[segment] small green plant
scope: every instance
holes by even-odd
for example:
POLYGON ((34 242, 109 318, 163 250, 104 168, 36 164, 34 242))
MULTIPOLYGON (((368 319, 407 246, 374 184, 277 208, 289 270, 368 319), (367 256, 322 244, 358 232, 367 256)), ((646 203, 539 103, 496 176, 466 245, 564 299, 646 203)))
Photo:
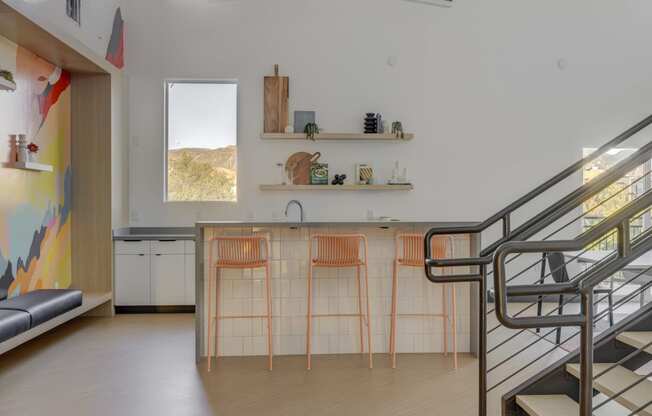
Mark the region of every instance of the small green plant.
POLYGON ((392 134, 395 134, 397 138, 405 139, 404 138, 404 133, 402 124, 400 121, 396 121, 392 123, 392 134))
POLYGON ((11 82, 14 82, 14 78, 12 73, 10 71, 4 70, 0 70, 0 77, 1 77, 11 82))
POLYGON ((319 132, 319 128, 317 124, 315 123, 307 123, 304 129, 304 133, 305 133, 308 140, 310 140, 315 141, 315 135, 320 133, 319 132))

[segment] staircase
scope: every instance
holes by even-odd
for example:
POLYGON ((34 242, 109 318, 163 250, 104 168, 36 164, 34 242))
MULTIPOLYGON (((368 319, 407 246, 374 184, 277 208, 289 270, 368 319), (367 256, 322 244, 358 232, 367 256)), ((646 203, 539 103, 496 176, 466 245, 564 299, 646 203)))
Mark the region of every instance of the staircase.
MULTIPOLYGON (((611 415, 641 415, 652 416, 652 381, 649 380, 652 360, 652 307, 648 306, 626 320, 619 323, 614 329, 596 339, 594 345, 595 363, 593 367, 593 390, 597 395, 593 397, 592 407, 594 414, 611 415)), ((580 407, 578 401, 580 369, 578 362, 579 356, 576 352, 559 361, 545 371, 518 388, 504 396, 504 415, 556 416, 574 416, 579 414, 580 407)))
POLYGON ((475 282, 478 288, 478 375, 479 415, 647 415, 652 413, 652 382, 647 380, 652 369, 652 309, 644 295, 652 286, 652 265, 642 269, 635 262, 652 249, 652 225, 641 232, 632 225, 644 222, 643 216, 652 209, 652 141, 647 143, 603 173, 517 224, 518 212, 542 195, 549 194, 567 179, 577 180, 576 174, 587 165, 633 137, 652 123, 652 115, 630 128, 583 159, 578 161, 486 220, 473 226, 432 228, 425 236, 425 275, 431 281, 437 283, 475 282), (430 241, 435 235, 472 234, 480 241, 489 240, 474 257, 459 259, 432 259, 430 241), (621 209, 586 230, 579 232, 578 224, 585 224, 584 218, 622 195, 633 195, 621 209), (597 257, 595 247, 611 247, 601 251, 597 257), (551 261, 563 253, 561 264, 551 261), (640 184, 646 184, 647 192, 639 192, 640 184), (598 203, 587 207, 596 198, 598 203), (501 236, 495 238, 497 227, 501 236))

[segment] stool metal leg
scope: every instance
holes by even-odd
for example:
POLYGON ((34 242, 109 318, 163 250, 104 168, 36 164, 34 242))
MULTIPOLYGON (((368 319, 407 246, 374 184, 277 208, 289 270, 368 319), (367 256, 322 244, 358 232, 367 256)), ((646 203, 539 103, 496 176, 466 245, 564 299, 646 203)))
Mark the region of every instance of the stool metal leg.
MULTIPOLYGON (((367 331, 367 335, 369 359, 369 369, 373 368, 373 363, 372 330, 372 326, 370 308, 370 295, 369 290, 368 267, 365 259, 364 270, 365 278, 366 308, 367 310, 366 315, 367 331)), ((365 250, 365 255, 367 252, 365 250)), ((366 246, 366 239, 365 244, 366 246)))
MULTIPOLYGON (((212 288, 212 282, 213 278, 212 273, 209 273, 208 282, 208 297, 207 301, 208 311, 208 316, 207 323, 208 321, 207 336, 207 340, 208 344, 207 351, 207 371, 210 372, 211 370, 212 340, 212 332, 211 330, 214 322, 214 318, 212 314, 212 295, 213 297, 212 288)), ((210 271, 212 268, 212 255, 209 269, 210 271)))
POLYGON ((363 301, 362 284, 361 279, 360 266, 356 266, 356 277, 358 288, 358 303, 359 323, 360 345, 360 353, 363 354, 364 352, 364 328, 363 323, 364 319, 363 306, 363 301))
POLYGON ((456 289, 455 282, 452 285, 452 311, 451 309, 452 317, 451 321, 452 333, 453 348, 454 364, 454 369, 458 370, 458 356, 457 333, 457 310, 456 289))
POLYGON ((443 333, 443 347, 444 355, 447 356, 448 354, 448 348, 449 344, 448 339, 448 331, 449 325, 448 318, 449 320, 448 309, 448 284, 441 284, 442 292, 442 311, 443 333))
POLYGON ((398 280, 398 264, 397 260, 394 260, 393 265, 392 288, 392 297, 391 316, 390 339, 390 346, 389 346, 391 357, 391 364, 392 368, 396 368, 396 343, 397 321, 397 302, 398 280))
POLYGON ((268 343, 268 362, 269 370, 272 371, 273 367, 273 353, 272 312, 272 304, 271 281, 271 271, 270 269, 269 254, 267 263, 265 267, 265 281, 267 294, 266 298, 267 302, 267 321, 268 343))
POLYGON ((215 288, 215 298, 216 296, 215 305, 215 334, 214 338, 215 346, 215 355, 216 361, 219 356, 219 339, 220 317, 220 293, 221 273, 221 269, 216 267, 215 288))
POLYGON ((307 296, 307 333, 306 337, 307 365, 307 369, 310 370, 311 368, 311 348, 312 326, 312 289, 313 271, 313 267, 311 258, 312 254, 312 244, 310 241, 309 246, 309 270, 307 288, 308 293, 307 296))

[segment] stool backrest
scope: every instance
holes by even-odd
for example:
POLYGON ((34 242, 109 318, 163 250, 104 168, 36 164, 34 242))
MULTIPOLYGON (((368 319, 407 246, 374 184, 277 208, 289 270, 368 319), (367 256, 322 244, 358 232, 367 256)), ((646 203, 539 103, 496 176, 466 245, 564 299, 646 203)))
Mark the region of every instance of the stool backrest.
POLYGON ((316 234, 311 237, 316 246, 316 250, 315 256, 311 253, 312 260, 316 263, 338 265, 354 264, 360 261, 360 247, 362 242, 366 241, 366 236, 359 234, 316 234))
POLYGON ((211 240, 211 243, 217 246, 216 254, 217 256, 216 260, 221 263, 238 265, 239 264, 248 264, 262 262, 268 260, 269 256, 269 245, 267 236, 239 236, 237 237, 216 237, 211 240))
MULTIPOLYGON (((401 263, 409 265, 424 266, 424 234, 418 234, 400 233, 396 235, 396 257, 401 263)), ((435 236, 432 240, 432 257, 436 259, 452 258, 452 247, 453 245, 451 236, 435 236)))

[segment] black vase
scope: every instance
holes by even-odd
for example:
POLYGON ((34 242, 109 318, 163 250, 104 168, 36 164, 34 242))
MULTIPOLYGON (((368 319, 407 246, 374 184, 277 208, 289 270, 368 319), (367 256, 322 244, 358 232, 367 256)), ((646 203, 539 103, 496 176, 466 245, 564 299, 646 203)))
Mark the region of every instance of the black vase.
POLYGON ((367 134, 377 134, 379 126, 378 125, 378 121, 377 117, 375 113, 366 113, 366 116, 364 120, 364 133, 367 134))

